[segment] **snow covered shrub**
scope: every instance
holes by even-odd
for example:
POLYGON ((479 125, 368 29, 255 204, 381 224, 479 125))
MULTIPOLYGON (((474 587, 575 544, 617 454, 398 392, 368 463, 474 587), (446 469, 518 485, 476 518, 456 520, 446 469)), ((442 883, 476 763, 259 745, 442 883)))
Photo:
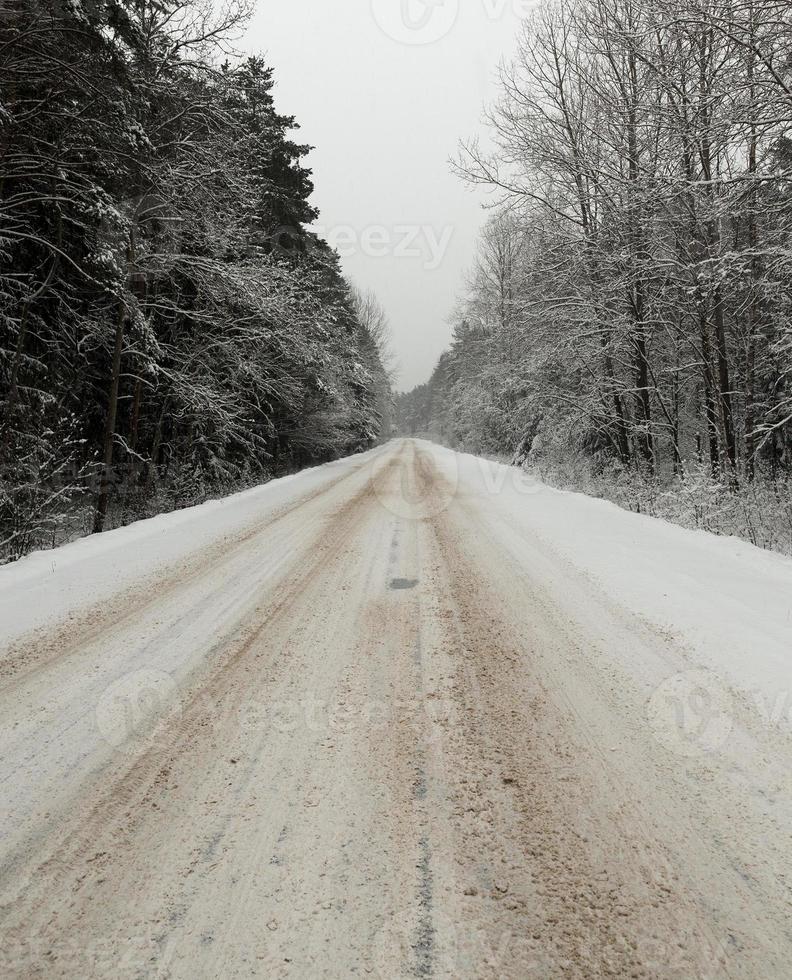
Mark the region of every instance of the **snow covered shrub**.
POLYGON ((82 531, 83 515, 80 508, 86 501, 85 471, 79 468, 76 444, 70 441, 60 444, 50 429, 38 434, 30 434, 18 441, 13 454, 0 469, 0 564, 17 559, 33 550, 53 547, 82 531))
POLYGON ((761 547, 792 555, 792 481, 789 477, 773 478, 763 473, 735 488, 725 481, 713 478, 709 467, 701 463, 686 463, 684 475, 652 476, 625 465, 605 452, 593 453, 581 445, 581 435, 546 425, 540 427, 527 453, 522 453, 516 461, 551 486, 609 500, 627 510, 663 519, 684 527, 741 538, 761 547))

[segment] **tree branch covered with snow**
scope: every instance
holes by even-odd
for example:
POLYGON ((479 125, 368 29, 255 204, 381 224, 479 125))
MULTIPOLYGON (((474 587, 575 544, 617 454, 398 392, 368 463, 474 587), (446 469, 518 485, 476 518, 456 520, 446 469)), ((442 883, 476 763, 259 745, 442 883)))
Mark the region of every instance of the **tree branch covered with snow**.
POLYGON ((338 258, 307 229, 318 214, 311 204, 311 174, 302 161, 310 148, 295 142, 296 121, 277 112, 272 98, 273 72, 258 56, 236 61, 232 46, 249 13, 245 0, 223 3, 136 0, 19 0, 4 10, 0 31, 0 446, 0 561, 68 535, 198 499, 316 461, 325 460, 372 445, 388 420, 390 393, 380 324, 370 322, 339 270, 338 258))

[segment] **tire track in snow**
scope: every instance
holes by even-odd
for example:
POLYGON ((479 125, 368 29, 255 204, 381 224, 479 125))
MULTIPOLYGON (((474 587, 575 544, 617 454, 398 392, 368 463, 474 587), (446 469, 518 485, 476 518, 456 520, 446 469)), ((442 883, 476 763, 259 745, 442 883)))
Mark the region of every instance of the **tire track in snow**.
POLYGON ((53 663, 134 623, 150 607, 162 604, 179 593, 187 593, 205 576, 216 573, 236 560, 246 547, 269 532, 291 516, 325 495, 333 492, 372 465, 368 462, 358 464, 335 479, 278 508, 263 521, 237 531, 198 553, 186 556, 160 572, 154 580, 127 587, 119 597, 85 609, 67 620, 14 639, 5 650, 0 649, 0 677, 5 679, 0 685, 0 695, 12 690, 33 674, 45 669, 53 663))

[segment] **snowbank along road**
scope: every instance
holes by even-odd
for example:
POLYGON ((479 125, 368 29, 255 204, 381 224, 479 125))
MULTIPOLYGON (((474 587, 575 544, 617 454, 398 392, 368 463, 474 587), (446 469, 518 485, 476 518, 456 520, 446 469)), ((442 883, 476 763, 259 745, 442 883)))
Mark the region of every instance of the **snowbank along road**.
POLYGON ((86 540, 0 570, 0 782, 0 973, 4 977, 232 977, 785 978, 792 964, 790 761, 792 562, 750 547, 622 512, 610 504, 543 488, 518 471, 414 441, 400 442, 222 501, 86 540))

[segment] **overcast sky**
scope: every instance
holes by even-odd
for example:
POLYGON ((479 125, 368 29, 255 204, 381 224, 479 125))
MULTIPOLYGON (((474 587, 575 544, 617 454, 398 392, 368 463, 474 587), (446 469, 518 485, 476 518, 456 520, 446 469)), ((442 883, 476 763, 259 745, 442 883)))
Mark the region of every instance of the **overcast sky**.
POLYGON ((317 147, 307 161, 314 171, 315 205, 321 209, 320 229, 342 254, 344 271, 358 286, 375 291, 389 315, 399 369, 398 387, 406 390, 426 380, 450 337, 449 316, 474 254, 476 234, 486 216, 484 193, 466 187, 449 169, 460 138, 482 133, 482 108, 497 94, 494 78, 499 60, 512 52, 525 0, 261 0, 244 47, 265 55, 277 74, 276 103, 279 111, 295 115, 302 128, 298 138, 317 147))

